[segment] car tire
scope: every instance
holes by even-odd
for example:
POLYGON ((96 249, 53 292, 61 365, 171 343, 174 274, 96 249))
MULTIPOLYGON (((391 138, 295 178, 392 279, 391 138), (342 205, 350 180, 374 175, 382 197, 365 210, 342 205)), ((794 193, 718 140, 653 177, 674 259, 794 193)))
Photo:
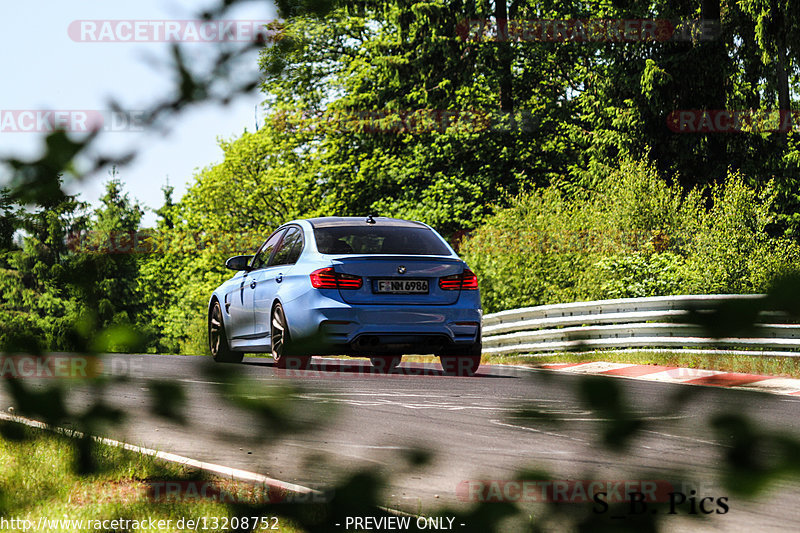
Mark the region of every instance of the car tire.
POLYGON ((452 348, 444 351, 439 354, 441 367, 446 375, 463 376, 474 376, 480 365, 481 359, 482 343, 479 341, 466 348, 456 349, 452 348))
POLYGON ((454 376, 474 376, 480 365, 481 356, 473 356, 443 355, 439 357, 444 374, 454 376))
POLYGON ((270 332, 270 336, 271 350, 275 367, 282 369, 305 370, 310 367, 311 356, 297 356, 287 355, 290 351, 291 341, 290 341, 288 324, 281 303, 276 303, 271 313, 270 332))
POLYGON ((244 352, 236 352, 231 350, 227 338, 223 321, 221 307, 219 301, 215 299, 209 314, 208 323, 208 334, 209 348, 214 361, 224 363, 239 363, 243 360, 244 352))
POLYGON ((403 356, 378 356, 369 358, 373 367, 380 373, 391 373, 401 362, 403 356))

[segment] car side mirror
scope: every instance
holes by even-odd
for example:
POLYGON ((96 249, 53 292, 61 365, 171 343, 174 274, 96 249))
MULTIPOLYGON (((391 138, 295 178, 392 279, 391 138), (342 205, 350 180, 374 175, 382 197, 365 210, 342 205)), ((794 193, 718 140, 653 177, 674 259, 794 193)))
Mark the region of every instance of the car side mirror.
POLYGON ((251 269, 249 264, 254 255, 240 255, 231 257, 226 261, 225 266, 229 269, 237 271, 243 271, 241 270, 250 271, 251 269))

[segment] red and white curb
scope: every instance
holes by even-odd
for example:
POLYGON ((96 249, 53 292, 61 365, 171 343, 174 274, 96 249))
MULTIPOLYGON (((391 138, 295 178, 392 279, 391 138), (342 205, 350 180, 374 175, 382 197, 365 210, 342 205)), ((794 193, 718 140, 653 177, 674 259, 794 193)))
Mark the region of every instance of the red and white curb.
POLYGON ((590 362, 586 363, 542 364, 535 368, 560 371, 578 374, 590 374, 623 377, 642 380, 695 385, 714 386, 746 390, 753 390, 778 394, 800 396, 800 379, 749 374, 710 370, 653 365, 644 365, 603 362, 590 362))

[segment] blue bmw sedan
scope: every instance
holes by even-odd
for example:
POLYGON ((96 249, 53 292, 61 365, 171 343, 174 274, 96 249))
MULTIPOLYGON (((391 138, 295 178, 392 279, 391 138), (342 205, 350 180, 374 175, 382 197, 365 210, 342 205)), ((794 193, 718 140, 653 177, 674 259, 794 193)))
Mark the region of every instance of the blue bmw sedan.
POLYGON ((241 362, 245 352, 271 352, 276 365, 281 368, 307 368, 312 355, 346 355, 369 358, 378 371, 389 372, 399 365, 403 354, 437 354, 444 372, 451 375, 474 375, 480 364, 482 311, 476 276, 437 232, 420 222, 370 216, 366 217, 327 217, 291 221, 279 227, 253 255, 234 256, 225 265, 237 273, 213 292, 208 306, 208 335, 211 355, 218 362, 241 362))

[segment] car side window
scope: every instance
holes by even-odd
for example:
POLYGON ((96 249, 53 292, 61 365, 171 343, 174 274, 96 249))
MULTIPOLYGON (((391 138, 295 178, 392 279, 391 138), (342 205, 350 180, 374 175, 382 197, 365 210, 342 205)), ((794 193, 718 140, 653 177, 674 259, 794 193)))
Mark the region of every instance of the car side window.
POLYGON ((269 264, 270 266, 288 264, 294 264, 298 259, 303 247, 302 231, 296 227, 290 227, 287 231, 280 245, 269 264))
POLYGON ((268 262, 273 251, 279 242, 282 235, 284 234, 285 230, 281 230, 276 232, 269 237, 256 254, 251 265, 252 269, 256 269, 263 268, 268 262))

